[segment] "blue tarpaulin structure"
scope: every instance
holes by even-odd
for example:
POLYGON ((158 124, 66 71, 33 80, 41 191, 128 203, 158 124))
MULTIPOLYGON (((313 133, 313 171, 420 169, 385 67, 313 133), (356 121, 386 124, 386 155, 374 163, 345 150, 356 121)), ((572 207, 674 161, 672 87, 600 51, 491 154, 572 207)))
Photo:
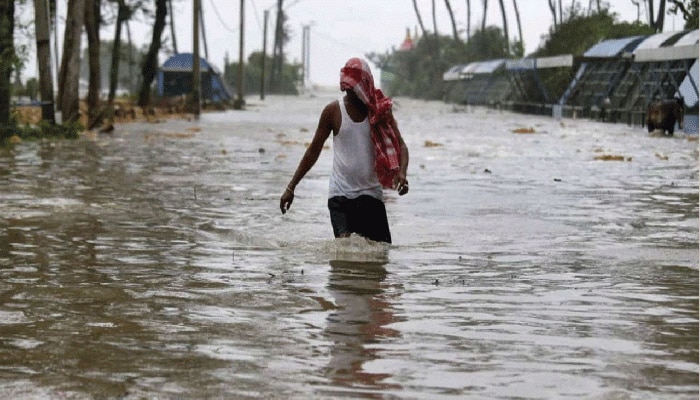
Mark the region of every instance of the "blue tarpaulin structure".
MULTIPOLYGON (((184 95, 192 92, 193 53, 180 53, 169 58, 159 69, 157 82, 159 96, 168 97, 184 95)), ((228 101, 233 98, 229 89, 222 79, 218 70, 204 59, 200 57, 201 91, 202 99, 217 103, 228 101)))

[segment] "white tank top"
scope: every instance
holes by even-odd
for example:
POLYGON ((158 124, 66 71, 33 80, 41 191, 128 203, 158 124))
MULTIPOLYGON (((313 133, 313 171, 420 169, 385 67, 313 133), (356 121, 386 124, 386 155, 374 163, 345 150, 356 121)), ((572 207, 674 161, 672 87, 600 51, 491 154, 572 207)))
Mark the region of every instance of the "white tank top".
POLYGON ((329 197, 342 196, 352 199, 364 195, 368 195, 382 201, 382 188, 375 171, 375 152, 371 137, 369 119, 365 118, 362 122, 354 122, 348 114, 342 97, 338 101, 341 112, 341 124, 338 132, 333 137, 333 169, 330 177, 329 188, 329 197))

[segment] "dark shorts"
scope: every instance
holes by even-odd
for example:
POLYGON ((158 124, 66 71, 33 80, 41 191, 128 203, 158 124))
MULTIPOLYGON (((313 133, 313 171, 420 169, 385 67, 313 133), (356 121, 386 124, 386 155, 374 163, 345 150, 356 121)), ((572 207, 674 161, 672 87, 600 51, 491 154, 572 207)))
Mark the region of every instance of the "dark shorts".
POLYGON ((342 196, 333 197, 328 200, 328 206, 330 213, 331 222, 335 237, 341 237, 350 233, 354 233, 374 241, 391 243, 391 236, 388 223, 385 205, 382 201, 367 195, 364 195, 354 199, 349 199, 342 196))

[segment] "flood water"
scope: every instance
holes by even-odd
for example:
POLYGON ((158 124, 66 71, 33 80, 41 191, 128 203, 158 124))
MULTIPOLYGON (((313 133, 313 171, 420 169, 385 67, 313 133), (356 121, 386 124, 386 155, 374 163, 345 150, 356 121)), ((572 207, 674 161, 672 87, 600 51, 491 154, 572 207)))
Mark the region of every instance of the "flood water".
POLYGON ((408 195, 385 194, 394 245, 384 247, 355 237, 334 242, 325 203, 332 156, 331 143, 297 190, 295 202, 286 216, 279 212, 279 199, 313 133, 321 108, 340 93, 249 100, 247 110, 203 114, 198 121, 175 120, 154 124, 123 124, 111 135, 87 135, 78 140, 24 143, 0 152, 0 396, 9 399, 272 398, 529 399, 698 399, 698 142, 677 133, 672 139, 649 135, 642 127, 515 114, 482 108, 459 108, 443 103, 396 98, 395 114, 410 151, 408 195), (534 133, 518 134, 513 130, 533 128, 534 133))

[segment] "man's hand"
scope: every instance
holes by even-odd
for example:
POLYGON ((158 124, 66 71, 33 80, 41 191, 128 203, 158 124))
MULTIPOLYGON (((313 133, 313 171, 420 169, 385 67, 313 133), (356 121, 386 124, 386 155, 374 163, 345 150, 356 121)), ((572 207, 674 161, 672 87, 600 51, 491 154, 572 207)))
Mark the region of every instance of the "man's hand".
POLYGON ((393 184, 395 189, 397 190, 399 195, 403 196, 404 195, 409 192, 409 187, 408 182, 404 174, 398 172, 394 178, 394 180, 393 184))
POLYGON ((294 199, 294 192, 292 191, 287 187, 283 193, 280 199, 280 207, 282 214, 285 214, 287 210, 291 207, 291 205, 294 199))

